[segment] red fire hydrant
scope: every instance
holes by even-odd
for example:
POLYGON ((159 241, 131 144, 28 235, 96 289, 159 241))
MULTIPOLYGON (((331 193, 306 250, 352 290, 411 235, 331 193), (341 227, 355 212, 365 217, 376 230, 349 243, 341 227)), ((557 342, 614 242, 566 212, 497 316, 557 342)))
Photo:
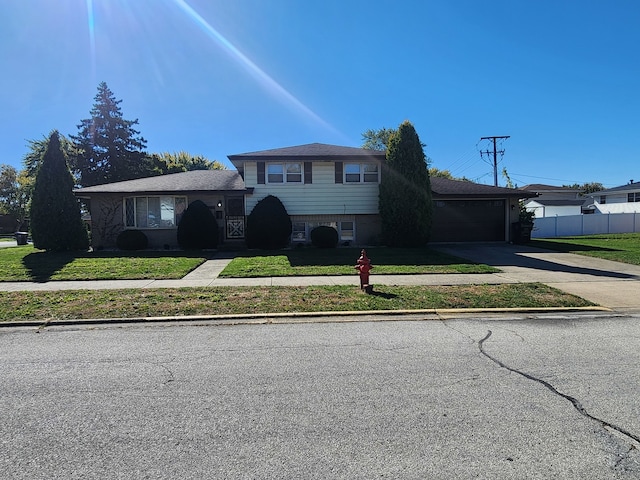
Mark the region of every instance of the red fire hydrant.
POLYGON ((361 256, 359 257, 355 266, 355 269, 358 270, 360 278, 360 288, 368 293, 372 292, 373 286, 369 284, 369 273, 373 267, 371 264, 370 260, 367 256, 366 251, 363 249, 361 252, 361 256))

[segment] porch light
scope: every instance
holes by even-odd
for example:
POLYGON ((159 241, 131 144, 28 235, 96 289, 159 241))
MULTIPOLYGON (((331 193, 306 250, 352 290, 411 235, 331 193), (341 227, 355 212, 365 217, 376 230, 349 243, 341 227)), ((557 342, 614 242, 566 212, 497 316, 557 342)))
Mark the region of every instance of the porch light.
POLYGON ((219 208, 223 207, 222 206, 222 202, 220 201, 218 201, 217 206, 219 208))

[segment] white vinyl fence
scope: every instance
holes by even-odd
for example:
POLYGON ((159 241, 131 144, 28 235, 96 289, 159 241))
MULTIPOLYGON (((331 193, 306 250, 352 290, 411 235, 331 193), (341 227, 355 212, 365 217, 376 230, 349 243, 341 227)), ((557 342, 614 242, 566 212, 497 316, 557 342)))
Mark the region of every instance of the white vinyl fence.
POLYGON ((616 233, 629 233, 640 232, 640 213, 617 213, 613 214, 596 214, 546 217, 534 219, 534 226, 531 236, 534 238, 545 238, 567 236, 599 234, 616 233))

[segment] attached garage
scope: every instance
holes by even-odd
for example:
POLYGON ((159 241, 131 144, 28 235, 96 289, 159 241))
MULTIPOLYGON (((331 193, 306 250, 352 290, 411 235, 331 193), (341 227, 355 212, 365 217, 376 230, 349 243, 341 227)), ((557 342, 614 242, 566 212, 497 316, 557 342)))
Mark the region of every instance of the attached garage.
POLYGON ((468 242, 491 241, 506 241, 506 201, 502 199, 494 200, 434 200, 433 217, 433 224, 431 240, 435 242, 454 242, 463 240, 468 242))
POLYGON ((452 180, 436 177, 432 177, 431 182, 433 201, 433 213, 431 235, 431 242, 504 242, 510 240, 510 224, 518 220, 518 200, 530 196, 525 192, 514 189, 477 184, 472 182, 452 180))

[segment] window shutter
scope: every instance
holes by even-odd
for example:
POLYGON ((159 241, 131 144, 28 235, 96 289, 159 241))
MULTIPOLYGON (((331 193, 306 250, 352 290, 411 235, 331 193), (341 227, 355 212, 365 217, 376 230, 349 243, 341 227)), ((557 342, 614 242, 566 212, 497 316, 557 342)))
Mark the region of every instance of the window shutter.
POLYGON ((260 184, 265 184, 265 162, 257 162, 257 183, 260 184))
POLYGON ((335 162, 335 184, 339 184, 343 183, 343 162, 335 162))
POLYGON ((304 162, 304 184, 311 184, 312 182, 312 162, 304 162))

